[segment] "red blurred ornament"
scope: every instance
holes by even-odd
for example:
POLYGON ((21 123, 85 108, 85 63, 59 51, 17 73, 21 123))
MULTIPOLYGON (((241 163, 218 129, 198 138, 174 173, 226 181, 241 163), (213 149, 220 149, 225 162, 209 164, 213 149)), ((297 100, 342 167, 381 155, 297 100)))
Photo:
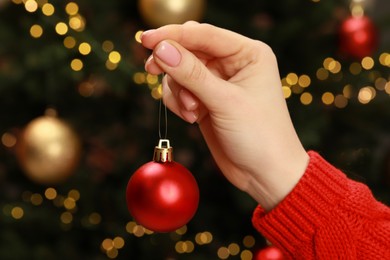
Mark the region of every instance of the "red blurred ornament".
POLYGON ((128 183, 126 193, 127 206, 130 213, 138 223, 151 230, 157 232, 168 232, 173 231, 187 224, 193 217, 198 207, 199 199, 199 191, 197 183, 192 174, 183 166, 172 159, 172 147, 170 147, 169 140, 161 139, 158 146, 155 147, 153 161, 147 163, 141 166, 131 177, 128 183))
POLYGON ((361 59, 367 56, 371 56, 375 50, 378 44, 378 36, 376 28, 374 24, 369 17, 365 16, 351 16, 342 22, 339 32, 340 42, 340 50, 342 54, 347 56, 353 58, 361 59))
POLYGON ((254 259, 257 260, 283 260, 284 258, 282 253, 281 250, 274 246, 269 246, 269 247, 259 250, 256 254, 254 259))

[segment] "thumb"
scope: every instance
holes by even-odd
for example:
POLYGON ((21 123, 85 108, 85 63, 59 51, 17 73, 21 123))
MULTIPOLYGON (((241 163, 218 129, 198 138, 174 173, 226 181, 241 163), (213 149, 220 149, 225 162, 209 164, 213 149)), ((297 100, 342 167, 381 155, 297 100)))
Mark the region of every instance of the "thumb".
POLYGON ((226 82, 212 74, 199 58, 176 42, 166 40, 159 43, 154 49, 153 56, 155 61, 161 69, 165 72, 175 81, 198 97, 203 104, 210 109, 214 107, 224 99, 219 97, 227 94, 223 87, 226 82))

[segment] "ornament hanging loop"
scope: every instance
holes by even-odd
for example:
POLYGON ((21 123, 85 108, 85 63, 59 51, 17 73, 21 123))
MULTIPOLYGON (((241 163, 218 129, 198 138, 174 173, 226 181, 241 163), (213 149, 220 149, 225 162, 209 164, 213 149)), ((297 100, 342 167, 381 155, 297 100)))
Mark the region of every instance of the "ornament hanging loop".
POLYGON ((170 145, 170 143, 168 139, 160 139, 158 145, 159 146, 156 146, 154 150, 153 161, 163 163, 168 162, 172 162, 173 160, 173 149, 170 145))
POLYGON ((165 139, 167 138, 168 130, 167 123, 168 125, 167 114, 167 108, 164 102, 164 108, 162 108, 162 102, 163 104, 162 98, 160 98, 159 105, 159 114, 158 119, 159 137, 161 139, 165 139), (165 126, 164 133, 164 137, 162 137, 161 129, 162 113, 163 111, 164 117, 164 122, 165 126))
POLYGON ((163 99, 161 96, 159 103, 158 127, 159 129, 159 141, 158 146, 155 147, 153 157, 153 161, 161 163, 170 162, 174 161, 173 160, 173 155, 172 150, 173 150, 168 139, 167 138, 168 129, 167 124, 168 126, 167 113, 167 108, 166 104, 162 105, 163 101, 163 99), (162 135, 162 127, 161 125, 162 117, 164 117, 164 125, 165 123, 164 135, 162 135))

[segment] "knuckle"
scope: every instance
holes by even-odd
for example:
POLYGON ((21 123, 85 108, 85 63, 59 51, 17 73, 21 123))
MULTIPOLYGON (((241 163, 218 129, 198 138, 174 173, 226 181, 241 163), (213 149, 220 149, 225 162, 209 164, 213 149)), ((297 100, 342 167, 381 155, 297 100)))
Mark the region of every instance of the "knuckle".
POLYGON ((206 70, 202 67, 201 63, 194 57, 191 63, 192 64, 186 76, 186 80, 187 80, 190 82, 197 82, 206 80, 206 76, 207 76, 206 70))

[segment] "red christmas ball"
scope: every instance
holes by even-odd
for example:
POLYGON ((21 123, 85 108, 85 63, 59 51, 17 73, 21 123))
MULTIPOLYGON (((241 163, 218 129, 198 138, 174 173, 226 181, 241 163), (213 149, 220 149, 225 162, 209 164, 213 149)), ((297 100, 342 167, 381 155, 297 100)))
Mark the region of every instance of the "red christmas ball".
POLYGON ((272 246, 269 246, 269 247, 262 249, 256 253, 254 260, 282 260, 284 259, 281 250, 276 247, 272 246))
POLYGON ((342 22, 339 33, 340 41, 340 50, 343 55, 353 58, 361 59, 361 58, 372 55, 376 48, 378 43, 378 37, 376 28, 374 24, 369 17, 365 16, 351 16, 342 22))
POLYGON ((151 230, 157 232, 168 232, 176 230, 189 222, 194 215, 197 209, 199 201, 199 191, 196 180, 190 172, 182 165, 173 161, 167 162, 160 162, 152 161, 141 166, 131 177, 128 183, 126 193, 127 206, 130 213, 138 223, 151 230))

